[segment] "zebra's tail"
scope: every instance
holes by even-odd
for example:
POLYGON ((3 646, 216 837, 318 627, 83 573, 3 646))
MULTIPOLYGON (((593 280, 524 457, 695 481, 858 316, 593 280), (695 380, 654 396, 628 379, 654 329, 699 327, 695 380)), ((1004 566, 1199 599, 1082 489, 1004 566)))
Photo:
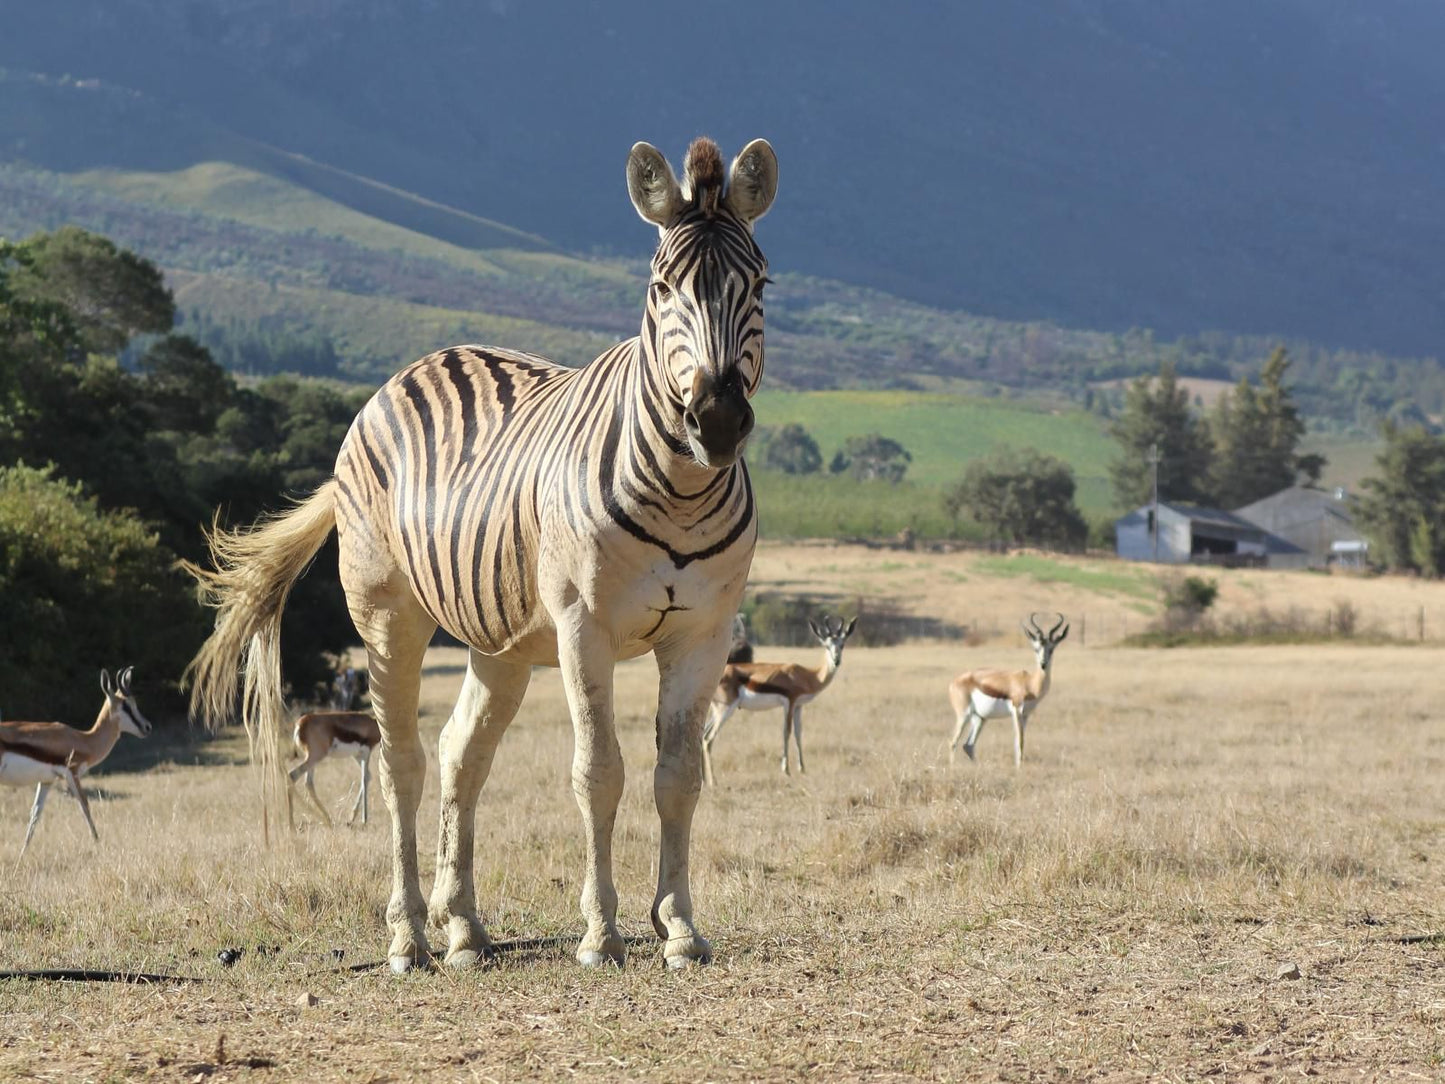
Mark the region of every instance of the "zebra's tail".
POLYGON ((240 678, 241 712, 249 740, 252 760, 261 771, 263 811, 267 827, 280 779, 279 739, 286 715, 280 661, 281 616, 291 588, 329 536, 335 524, 335 480, 328 481, 291 510, 261 520, 251 527, 228 531, 216 524, 206 533, 214 570, 183 561, 180 566, 197 580, 201 601, 217 610, 215 629, 187 668, 182 683, 189 684, 191 714, 213 731, 234 713, 240 678))

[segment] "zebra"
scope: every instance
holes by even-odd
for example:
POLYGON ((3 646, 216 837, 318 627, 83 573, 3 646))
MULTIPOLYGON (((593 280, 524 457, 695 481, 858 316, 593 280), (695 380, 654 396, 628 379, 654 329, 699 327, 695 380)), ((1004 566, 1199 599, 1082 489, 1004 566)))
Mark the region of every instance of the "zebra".
POLYGON ((473 895, 475 807, 501 736, 520 706, 533 665, 560 666, 575 736, 571 783, 584 823, 587 860, 580 902, 587 929, 575 952, 582 965, 624 964, 610 845, 625 772, 613 720, 613 668, 618 660, 655 652, 660 678, 653 790, 661 827, 658 881, 650 916, 669 968, 709 962, 712 947, 695 926, 688 878, 691 824, 701 785, 701 729, 729 647, 757 536, 757 510, 742 453, 753 425, 751 399, 764 373, 762 288, 770 279, 752 231, 777 194, 777 158, 766 140, 749 142, 726 170, 716 143, 700 137, 688 148, 681 182, 657 148, 638 142, 629 154, 625 176, 633 207, 659 231, 639 334, 574 371, 532 354, 478 346, 454 347, 424 357, 389 379, 359 413, 342 444, 333 476, 295 507, 244 530, 207 532, 214 569, 188 566, 217 615, 215 630, 188 668, 193 712, 214 727, 232 710, 241 681, 242 714, 266 780, 262 809, 275 805, 277 740, 284 713, 278 649, 280 616, 291 585, 335 527, 347 608, 368 651, 372 705, 381 730, 380 782, 392 820, 391 969, 400 972, 430 963, 427 920, 447 931, 446 966, 477 966, 493 951, 473 895), (418 734, 417 708, 422 656, 438 625, 471 648, 463 689, 440 738, 441 807, 436 880, 428 902, 420 893, 415 821, 427 762, 418 734))

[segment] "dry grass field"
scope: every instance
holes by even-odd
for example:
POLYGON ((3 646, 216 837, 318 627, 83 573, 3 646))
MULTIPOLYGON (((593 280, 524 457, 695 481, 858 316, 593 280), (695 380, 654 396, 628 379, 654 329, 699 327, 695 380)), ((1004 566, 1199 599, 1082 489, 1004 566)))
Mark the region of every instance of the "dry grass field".
MULTIPOLYGON (((756 1079, 1113 1080, 1439 1079, 1445 1072, 1445 734, 1440 714, 1445 648, 1340 646, 1146 651, 1065 643, 1057 653, 1054 688, 1030 729, 1023 771, 1013 770, 1009 725, 987 724, 976 763, 947 768, 947 678, 968 664, 1026 662, 1028 653, 1003 639, 979 648, 934 644, 848 650, 838 679, 807 715, 808 775, 780 777, 778 714, 735 716, 717 745, 718 788, 703 793, 695 828, 693 884, 701 928, 715 943, 713 967, 667 973, 648 923, 658 831, 650 794, 655 668, 648 658, 619 668, 619 729, 630 773, 616 831, 622 926, 635 937, 626 971, 587 972, 573 964, 583 847, 568 778, 571 742, 558 675, 541 671, 501 750, 480 807, 478 896, 502 956, 486 971, 395 976, 363 965, 382 960, 389 881, 385 816, 376 790, 368 828, 327 830, 303 814, 300 832, 264 848, 242 740, 126 742, 91 786, 101 846, 92 846, 73 802, 53 799, 25 862, 14 867, 30 795, 0 793, 0 968, 91 967, 165 971, 202 982, 155 985, 0 981, 0 1080, 353 1081, 571 1079, 752 1080, 756 1079), (215 960, 224 946, 247 950, 229 970, 215 960)), ((461 681, 462 651, 434 650, 424 686, 424 729, 434 739, 461 681)), ((333 760, 317 772, 321 795, 340 813, 356 768, 333 760)), ((421 837, 434 838, 437 796, 434 741, 421 837)), ((780 578, 781 551, 762 552, 759 575, 780 578)), ((812 651, 769 650, 771 656, 812 659, 812 651)))

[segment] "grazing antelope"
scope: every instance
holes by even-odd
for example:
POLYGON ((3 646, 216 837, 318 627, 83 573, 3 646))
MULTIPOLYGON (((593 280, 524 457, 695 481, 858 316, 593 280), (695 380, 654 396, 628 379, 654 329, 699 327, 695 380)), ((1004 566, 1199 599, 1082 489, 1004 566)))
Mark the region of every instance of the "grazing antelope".
POLYGON ((727 664, 744 663, 750 663, 754 661, 753 647, 748 639, 745 619, 739 614, 734 617, 732 637, 732 642, 727 659, 727 664))
POLYGON ((856 617, 844 625, 843 620, 825 617, 822 627, 810 619, 809 628, 826 650, 823 666, 815 670, 799 664, 741 663, 727 666, 713 696, 710 715, 703 734, 703 760, 705 777, 710 785, 714 783, 711 756, 712 746, 725 723, 737 709, 753 711, 779 707, 784 709, 783 740, 781 766, 783 774, 789 774, 789 735, 796 744, 799 773, 805 772, 802 737, 802 707, 814 699, 830 684, 840 665, 845 642, 855 629, 856 617))
MULTIPOLYGON (((289 783, 293 784, 304 775, 306 787, 313 804, 329 828, 332 824, 331 818, 314 790, 314 770, 321 761, 334 754, 354 756, 360 767, 360 788, 347 823, 352 824, 360 810, 363 826, 367 823, 368 809, 369 764, 372 752, 380 741, 380 727, 369 713, 352 711, 329 711, 304 714, 297 721, 293 736, 295 747, 306 759, 288 772, 289 783)), ((288 819, 290 815, 290 793, 288 789, 288 819)))
POLYGON ((19 857, 23 856, 30 843, 52 784, 61 783, 76 798, 94 841, 99 838, 79 779, 108 756, 123 732, 144 739, 153 727, 140 711, 129 691, 133 667, 126 667, 114 681, 108 671, 101 670, 101 687, 106 698, 90 731, 80 731, 60 722, 0 722, 0 783, 18 786, 36 785, 37 790, 19 857))
POLYGON ((711 694, 724 665, 757 538, 756 504, 742 453, 755 422, 750 402, 764 370, 764 304, 767 264, 752 231, 777 194, 777 159, 765 140, 749 142, 728 168, 715 142, 699 138, 689 147, 681 183, 659 150, 638 142, 627 157, 627 185, 635 210, 659 232, 638 335, 609 349, 587 366, 570 369, 531 354, 484 346, 457 346, 422 358, 390 378, 362 408, 341 445, 333 476, 301 503, 248 529, 210 533, 214 571, 189 567, 218 613, 215 630, 189 668, 194 712, 214 726, 233 711, 244 670, 243 717, 270 788, 281 782, 271 764, 285 711, 278 645, 286 593, 335 529, 347 606, 367 652, 373 708, 381 731, 379 774, 392 825, 392 889, 387 911, 390 966, 399 972, 429 963, 428 921, 446 930, 448 966, 475 966, 491 951, 473 891, 477 799, 536 665, 560 667, 574 729, 571 786, 584 822, 586 863, 580 902, 587 929, 575 953, 583 965, 623 964, 627 948, 618 926, 611 843, 626 774, 614 722, 614 665, 653 651, 659 671, 653 792, 661 829, 652 921, 669 968, 706 962, 712 949, 696 928, 689 881, 691 828, 701 783, 701 730, 711 694), (461 694, 440 738, 441 803, 435 880, 428 905, 420 887, 415 828, 427 763, 418 728, 418 694, 425 651, 438 625, 471 647, 461 694))
POLYGON ((341 712, 356 712, 360 709, 362 697, 368 692, 368 678, 365 670, 347 666, 338 670, 332 682, 330 702, 332 709, 341 712))
POLYGON ((1035 615, 1031 614, 1028 625, 1020 624, 1035 654, 1038 665, 1035 669, 1013 671, 982 669, 968 671, 955 678, 949 686, 949 697, 957 719, 949 747, 950 766, 954 761, 956 748, 967 724, 972 723, 963 749, 972 761, 975 756, 975 747, 985 718, 1011 715, 1014 723, 1014 757, 1016 769, 1021 765, 1025 729, 1029 718, 1050 689, 1052 654, 1070 631, 1063 614, 1058 614, 1059 621, 1046 633, 1038 626, 1035 615))

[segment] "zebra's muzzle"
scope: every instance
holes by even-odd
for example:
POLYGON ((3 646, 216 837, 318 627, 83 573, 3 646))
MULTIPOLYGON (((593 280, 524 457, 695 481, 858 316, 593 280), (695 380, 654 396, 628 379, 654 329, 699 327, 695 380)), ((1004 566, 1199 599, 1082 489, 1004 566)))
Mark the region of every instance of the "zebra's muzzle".
POLYGON ((728 466, 735 460, 754 426, 754 414, 745 394, 741 380, 736 372, 730 372, 719 380, 707 381, 700 379, 695 383, 692 401, 684 413, 684 425, 694 452, 703 465, 714 467, 728 466))

